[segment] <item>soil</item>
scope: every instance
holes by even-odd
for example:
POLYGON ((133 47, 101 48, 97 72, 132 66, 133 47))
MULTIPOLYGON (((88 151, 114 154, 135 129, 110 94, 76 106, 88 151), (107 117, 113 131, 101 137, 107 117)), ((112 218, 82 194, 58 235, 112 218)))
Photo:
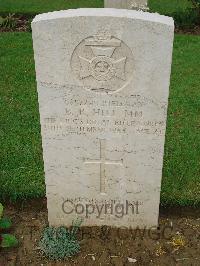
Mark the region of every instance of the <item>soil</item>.
POLYGON ((11 27, 12 28, 6 27, 0 27, 0 32, 30 32, 31 30, 31 22, 33 18, 34 17, 30 17, 25 15, 16 15, 12 17, 15 22, 15 26, 11 27))
POLYGON ((196 27, 189 29, 191 28, 181 29, 177 29, 176 27, 175 32, 176 33, 181 34, 196 35, 200 35, 200 25, 198 26, 194 26, 196 27))
POLYGON ((10 232, 15 234, 19 240, 19 247, 5 250, 0 249, 0 266, 12 266, 16 265, 25 266, 25 265, 42 266, 46 265, 51 266, 78 265, 85 266, 95 265, 100 265, 104 266, 109 265, 115 266, 136 265, 188 265, 200 265, 200 209, 161 209, 160 212, 159 228, 155 231, 134 231, 130 229, 116 229, 108 227, 92 227, 94 228, 83 227, 78 231, 78 238, 82 249, 78 255, 60 262, 50 261, 42 254, 38 247, 38 242, 42 234, 44 227, 48 225, 47 216, 46 199, 38 199, 12 205, 5 206, 5 215, 11 217, 13 223, 13 227, 10 232))

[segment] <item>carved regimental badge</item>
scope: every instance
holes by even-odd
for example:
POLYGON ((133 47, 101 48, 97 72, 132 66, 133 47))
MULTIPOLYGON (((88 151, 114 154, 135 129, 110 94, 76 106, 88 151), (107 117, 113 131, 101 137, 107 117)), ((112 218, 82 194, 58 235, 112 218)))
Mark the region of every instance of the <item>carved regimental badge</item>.
POLYGON ((73 71, 78 79, 81 81, 86 88, 94 91, 111 93, 123 88, 128 84, 130 80, 133 75, 133 58, 132 53, 129 47, 122 41, 112 36, 106 32, 100 32, 94 36, 84 39, 75 49, 72 56, 71 64, 73 71))

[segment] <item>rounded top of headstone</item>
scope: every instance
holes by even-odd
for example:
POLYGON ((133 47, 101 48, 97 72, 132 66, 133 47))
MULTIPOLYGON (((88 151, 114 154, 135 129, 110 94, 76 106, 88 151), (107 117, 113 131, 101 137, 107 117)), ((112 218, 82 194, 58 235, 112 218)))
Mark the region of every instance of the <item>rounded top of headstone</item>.
POLYGON ((95 17, 111 17, 130 18, 140 20, 164 24, 174 27, 174 22, 173 18, 166 16, 161 15, 157 13, 152 13, 140 11, 122 9, 108 8, 82 8, 78 9, 73 9, 57 11, 41 14, 37 15, 33 20, 32 23, 36 23, 42 21, 57 19, 63 19, 63 18, 91 16, 95 17))

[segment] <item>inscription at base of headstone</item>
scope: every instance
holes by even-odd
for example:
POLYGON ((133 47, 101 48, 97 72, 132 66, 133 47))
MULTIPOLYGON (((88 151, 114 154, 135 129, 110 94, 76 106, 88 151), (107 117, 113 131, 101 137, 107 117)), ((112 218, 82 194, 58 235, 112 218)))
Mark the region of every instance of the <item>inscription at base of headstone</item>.
POLYGON ((86 226, 99 226, 106 225, 120 227, 151 227, 157 225, 158 220, 167 110, 173 41, 174 24, 171 18, 144 12, 114 9, 80 9, 48 13, 36 16, 32 23, 33 38, 42 139, 49 222, 52 226, 69 225, 78 217, 82 217, 86 226))
POLYGON ((107 8, 115 8, 124 9, 139 10, 148 11, 148 0, 104 0, 104 7, 107 8))

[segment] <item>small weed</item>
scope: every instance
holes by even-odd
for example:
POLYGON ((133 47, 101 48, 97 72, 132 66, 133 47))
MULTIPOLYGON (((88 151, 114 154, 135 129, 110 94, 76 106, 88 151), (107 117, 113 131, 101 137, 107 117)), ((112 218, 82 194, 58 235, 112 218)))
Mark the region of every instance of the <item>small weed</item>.
POLYGON ((186 242, 184 236, 180 235, 177 235, 173 237, 171 242, 170 242, 174 248, 178 249, 185 246, 186 244, 186 242))
POLYGON ((16 14, 10 14, 4 18, 2 17, 0 17, 0 26, 1 28, 5 28, 8 29, 13 30, 15 29, 17 24, 16 19, 14 16, 16 14))
POLYGON ((166 254, 166 252, 163 248, 162 246, 158 246, 155 252, 156 256, 159 257, 165 254, 166 254))
POLYGON ((67 257, 70 257, 76 254, 80 251, 80 246, 76 236, 78 229, 81 225, 82 221, 77 220, 73 225, 71 230, 64 227, 55 228, 53 227, 49 227, 45 228, 42 239, 40 241, 39 246, 42 252, 50 259, 55 260, 59 260, 63 259, 67 257))
POLYGON ((3 217, 3 206, 0 202, 0 248, 8 248, 16 246, 18 243, 18 242, 14 235, 2 233, 6 230, 10 229, 10 228, 12 224, 10 219, 8 218, 3 217))

